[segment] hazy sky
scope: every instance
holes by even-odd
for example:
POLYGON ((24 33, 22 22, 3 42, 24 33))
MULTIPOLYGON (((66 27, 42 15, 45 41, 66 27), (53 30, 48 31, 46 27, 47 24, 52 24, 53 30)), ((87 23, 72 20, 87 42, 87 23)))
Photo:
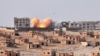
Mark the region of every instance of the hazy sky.
POLYGON ((47 17, 49 17, 55 21, 70 21, 68 20, 74 21, 78 21, 83 20, 87 21, 88 20, 93 20, 91 21, 96 20, 94 21, 99 20, 100 20, 100 0, 0 0, 0 26, 13 26, 13 18, 16 17, 27 17, 32 18, 37 17, 41 19, 41 20, 47 17))

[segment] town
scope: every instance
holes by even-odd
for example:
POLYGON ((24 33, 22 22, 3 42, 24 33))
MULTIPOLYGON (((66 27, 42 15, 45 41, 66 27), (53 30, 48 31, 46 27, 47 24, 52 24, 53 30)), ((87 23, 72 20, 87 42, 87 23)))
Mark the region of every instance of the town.
POLYGON ((5 27, 1 26, 0 29, 0 56, 100 56, 100 21, 72 21, 74 22, 69 21, 57 22, 53 21, 49 18, 46 18, 46 19, 42 21, 37 18, 35 18, 31 20, 29 19, 31 18, 25 17, 22 18, 14 17, 14 27, 5 27))

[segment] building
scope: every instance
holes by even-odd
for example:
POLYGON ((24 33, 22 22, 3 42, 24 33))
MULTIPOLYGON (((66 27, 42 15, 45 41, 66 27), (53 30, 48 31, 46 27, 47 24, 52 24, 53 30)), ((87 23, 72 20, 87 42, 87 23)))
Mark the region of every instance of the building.
POLYGON ((27 18, 20 18, 14 17, 14 26, 17 28, 29 28, 30 26, 30 19, 26 17, 27 18))
POLYGON ((41 50, 36 50, 32 51, 22 50, 23 51, 19 51, 19 56, 41 56, 41 50))
POLYGON ((100 23, 97 23, 95 26, 96 31, 97 30, 100 30, 100 23))
POLYGON ((100 56, 100 51, 94 51, 96 52, 92 52, 92 56, 100 56))
POLYGON ((48 49, 44 49, 41 53, 42 56, 56 56, 55 53, 55 51, 53 50, 48 49))
POLYGON ((14 30, 14 29, 6 27, 0 27, 0 33, 4 34, 5 35, 9 35, 13 36, 15 31, 14 30))
POLYGON ((84 30, 94 30, 95 28, 95 23, 97 22, 91 21, 83 21, 79 23, 79 27, 83 28, 81 29, 84 30))
POLYGON ((71 22, 61 22, 62 27, 66 27, 68 29, 73 29, 71 30, 75 29, 88 30, 96 30, 100 29, 100 21, 75 21, 71 22))
POLYGON ((74 56, 74 53, 69 51, 63 50, 59 50, 56 52, 56 56, 74 56))
POLYGON ((19 56, 17 52, 12 51, 0 50, 0 56, 19 56))

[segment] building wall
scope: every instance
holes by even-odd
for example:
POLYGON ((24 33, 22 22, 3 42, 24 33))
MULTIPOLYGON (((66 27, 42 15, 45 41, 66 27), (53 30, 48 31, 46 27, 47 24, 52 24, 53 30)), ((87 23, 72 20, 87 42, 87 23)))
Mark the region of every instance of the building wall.
POLYGON ((56 53, 56 56, 74 56, 73 52, 69 52, 59 51, 56 53))
POLYGON ((46 49, 42 51, 41 55, 44 56, 55 56, 55 54, 54 50, 53 50, 46 49))
POLYGON ((37 50, 33 51, 21 51, 19 52, 19 56, 41 56, 41 50, 37 50))
POLYGON ((96 52, 92 52, 92 56, 100 56, 100 51, 94 51, 96 52))
POLYGON ((18 56, 18 54, 16 52, 12 51, 0 50, 0 56, 18 56))

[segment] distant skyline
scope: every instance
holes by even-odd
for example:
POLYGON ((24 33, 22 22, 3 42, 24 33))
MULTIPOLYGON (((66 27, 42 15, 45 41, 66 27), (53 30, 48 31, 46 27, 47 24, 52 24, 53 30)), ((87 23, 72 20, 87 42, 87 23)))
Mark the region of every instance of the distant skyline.
POLYGON ((0 26, 13 26, 14 22, 13 23, 14 17, 19 17, 19 18, 23 17, 27 17, 31 18, 31 19, 36 17, 41 19, 41 20, 46 18, 49 17, 54 21, 95 21, 99 20, 100 22, 100 0, 0 0, 0 26))

